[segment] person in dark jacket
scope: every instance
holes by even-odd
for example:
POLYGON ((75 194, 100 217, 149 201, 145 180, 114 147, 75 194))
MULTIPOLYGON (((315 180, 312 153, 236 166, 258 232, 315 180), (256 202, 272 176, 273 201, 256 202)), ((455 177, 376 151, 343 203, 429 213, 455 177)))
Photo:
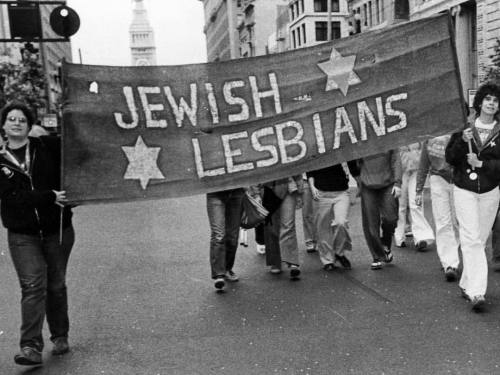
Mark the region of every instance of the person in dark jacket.
POLYGON ((367 244, 373 259, 371 266, 372 271, 382 269, 383 263, 389 263, 393 261, 393 255, 391 249, 392 240, 398 219, 398 200, 401 194, 402 171, 399 150, 391 150, 386 152, 362 158, 358 160, 359 171, 350 171, 358 184, 360 190, 362 214, 362 225, 367 244))
POLYGON ((2 222, 8 233, 8 244, 12 260, 17 273, 22 292, 21 305, 22 321, 21 326, 20 351, 14 358, 16 363, 22 365, 40 365, 42 361, 42 352, 44 345, 42 334, 43 323, 46 316, 54 347, 51 354, 59 355, 69 352, 68 337, 69 325, 67 295, 65 277, 68 260, 74 241, 74 232, 71 221, 71 211, 69 207, 63 207, 66 202, 65 192, 60 190, 60 143, 58 137, 32 138, 27 136, 35 119, 28 107, 22 103, 10 103, 3 107, 0 118, 6 141, 0 154, 0 211, 2 222))
POLYGON ((500 89, 496 84, 485 84, 479 88, 474 99, 473 104, 477 116, 467 128, 452 135, 445 152, 446 161, 453 167, 454 199, 456 214, 459 225, 459 235, 463 261, 463 270, 459 285, 462 291, 462 295, 471 302, 473 310, 478 310, 484 305, 487 286, 488 265, 485 252, 486 242, 495 219, 500 199, 499 185, 500 179, 500 125, 496 117, 499 113, 500 89))

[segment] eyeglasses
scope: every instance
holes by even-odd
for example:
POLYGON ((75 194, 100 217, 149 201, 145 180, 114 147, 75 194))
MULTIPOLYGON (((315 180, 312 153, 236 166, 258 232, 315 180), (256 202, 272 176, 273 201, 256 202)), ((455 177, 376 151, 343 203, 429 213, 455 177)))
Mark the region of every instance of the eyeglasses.
POLYGON ((27 123, 27 118, 22 117, 18 117, 11 116, 7 117, 7 120, 11 122, 16 122, 16 120, 20 123, 22 124, 27 123))

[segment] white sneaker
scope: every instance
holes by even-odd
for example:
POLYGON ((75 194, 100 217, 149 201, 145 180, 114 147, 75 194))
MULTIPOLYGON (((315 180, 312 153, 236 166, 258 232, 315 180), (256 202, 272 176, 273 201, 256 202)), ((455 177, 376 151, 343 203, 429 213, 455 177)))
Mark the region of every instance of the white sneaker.
POLYGON ((222 291, 223 290, 225 286, 225 282, 224 277, 218 276, 214 281, 214 286, 218 291, 222 291))
POLYGON ((261 245, 257 244, 256 247, 256 252, 261 255, 264 255, 266 251, 265 245, 261 245))
POLYGON ((231 270, 229 271, 227 271, 224 277, 225 277, 226 280, 230 282, 235 282, 239 281, 239 279, 237 275, 231 270))

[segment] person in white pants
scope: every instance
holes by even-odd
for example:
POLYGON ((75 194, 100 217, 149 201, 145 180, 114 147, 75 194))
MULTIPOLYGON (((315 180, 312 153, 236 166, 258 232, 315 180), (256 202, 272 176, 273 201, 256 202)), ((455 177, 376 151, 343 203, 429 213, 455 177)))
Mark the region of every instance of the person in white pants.
POLYGON ((417 205, 415 199, 416 189, 417 173, 419 165, 421 150, 421 143, 414 143, 407 146, 400 147, 400 153, 403 173, 402 177, 401 194, 399 201, 398 223, 394 233, 395 245, 399 247, 406 247, 405 238, 405 228, 407 224, 407 212, 408 206, 411 220, 411 230, 413 235, 415 247, 418 251, 425 251, 434 241, 434 234, 432 228, 425 217, 423 205, 417 205))
POLYGON ((453 134, 445 151, 446 161, 453 166, 454 198, 456 213, 459 225, 460 243, 463 259, 463 270, 459 285, 462 290, 462 295, 471 302, 473 310, 478 311, 484 306, 487 287, 488 267, 485 249, 487 240, 496 215, 500 199, 499 185, 500 179, 500 125, 496 117, 499 111, 500 93, 500 87, 494 84, 488 83, 478 89, 473 102, 473 107, 478 115, 468 128, 460 132, 453 134))
POLYGON ((415 204, 422 207, 423 201, 423 192, 426 179, 429 175, 430 194, 436 235, 436 245, 438 256, 445 274, 446 280, 451 282, 456 280, 458 276, 458 269, 460 262, 459 254, 458 227, 454 206, 453 197, 452 170, 451 166, 445 161, 445 149, 452 135, 449 134, 437 137, 424 142, 420 158, 416 181, 416 187, 415 204))

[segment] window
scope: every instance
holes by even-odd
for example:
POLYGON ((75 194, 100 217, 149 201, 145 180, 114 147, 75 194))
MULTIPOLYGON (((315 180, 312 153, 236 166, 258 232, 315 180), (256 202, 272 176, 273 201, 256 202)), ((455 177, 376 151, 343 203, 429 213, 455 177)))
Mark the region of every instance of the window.
POLYGON ((368 25, 371 26, 373 25, 373 20, 372 3, 370 0, 368 3, 368 13, 367 17, 368 21, 368 25))
POLYGON ((291 19, 294 20, 295 18, 295 8, 293 3, 290 7, 291 15, 291 19))
POLYGON ((302 43, 301 40, 301 35, 300 28, 297 28, 296 31, 297 38, 298 42, 298 46, 300 47, 302 43))
POLYGON ((303 42, 304 44, 308 43, 306 41, 306 29, 305 24, 303 24, 301 25, 302 29, 303 42))
POLYGON ((292 30, 292 38, 293 48, 296 49, 297 47, 296 39, 295 30, 292 30))
POLYGON ((300 13, 304 13, 304 0, 300 0, 300 13))
POLYGON ((381 22, 380 17, 380 0, 376 0, 375 6, 376 22, 378 25, 381 22))
MULTIPOLYGON (((327 22, 316 22, 315 25, 316 37, 316 41, 326 41, 328 40, 327 29, 327 22)), ((332 39, 338 39, 341 37, 340 26, 340 22, 333 21, 335 22, 331 22, 332 28, 332 39)))
MULTIPOLYGON (((314 11, 317 12, 326 12, 329 10, 327 9, 328 5, 327 0, 314 0, 314 11)), ((330 0, 331 4, 332 12, 340 12, 340 0, 330 0)))

